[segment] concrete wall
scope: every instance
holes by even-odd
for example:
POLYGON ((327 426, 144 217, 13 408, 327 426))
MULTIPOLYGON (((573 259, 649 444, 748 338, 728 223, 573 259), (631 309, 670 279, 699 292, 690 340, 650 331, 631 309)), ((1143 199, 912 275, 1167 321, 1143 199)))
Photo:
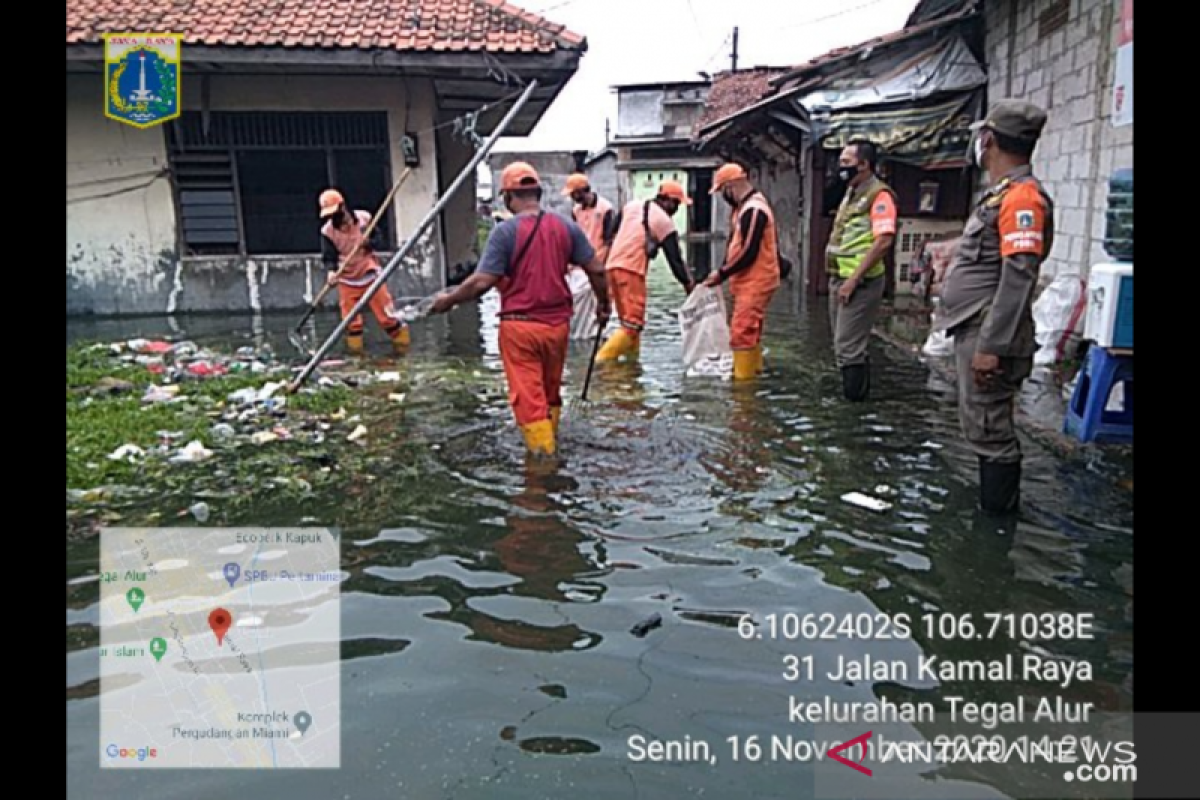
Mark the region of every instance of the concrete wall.
POLYGON ((170 183, 165 177, 155 179, 154 174, 168 165, 163 129, 140 130, 104 118, 102 107, 103 89, 100 74, 88 77, 67 75, 67 314, 108 313, 136 313, 164 309, 171 289, 176 239, 176 225, 170 183))
MULTIPOLYGON (((543 207, 570 216, 572 205, 570 198, 561 194, 568 176, 576 171, 576 154, 569 151, 547 151, 545 152, 514 152, 496 153, 489 156, 488 163, 492 171, 494 184, 498 195, 500 174, 507 165, 515 161, 523 161, 531 164, 538 173, 545 188, 543 195, 543 207)), ((496 206, 500 206, 498 198, 496 206)))
MULTIPOLYGON (((460 265, 478 262, 479 254, 476 247, 477 217, 476 176, 473 170, 465 184, 454 197, 450 198, 442 219, 445 235, 446 260, 451 272, 460 265)), ((448 188, 474 155, 474 147, 463 138, 454 136, 451 127, 438 131, 439 170, 443 191, 448 188)))
POLYGON ((622 191, 616 167, 616 157, 614 153, 601 158, 588 165, 586 172, 593 190, 613 204, 619 210, 628 197, 622 191))
POLYGON ((1113 127, 1111 117, 1120 0, 1071 0, 1068 25, 1040 40, 1038 19, 1053 0, 995 0, 985 5, 990 99, 1015 96, 1036 103, 1048 111, 1048 123, 1034 156, 1034 167, 1056 204, 1055 245, 1043 271, 1044 281, 1060 274, 1087 274, 1093 264, 1110 260, 1102 248, 1109 177, 1115 169, 1133 165, 1133 126, 1113 127))
MULTIPOLYGON (((102 91, 99 75, 68 75, 68 313, 122 314, 203 311, 239 311, 296 308, 306 305, 319 287, 320 258, 314 257, 177 258, 174 201, 167 182, 102 201, 86 201, 81 198, 137 182, 95 184, 167 163, 164 128, 141 131, 105 119, 101 112, 102 91)), ((213 76, 209 79, 209 108, 214 111, 388 111, 393 177, 398 178, 404 166, 398 140, 405 130, 419 132, 421 165, 413 171, 393 203, 393 221, 401 239, 415 228, 439 195, 439 170, 436 137, 428 132, 435 123, 435 96, 430 81, 355 77, 213 76)), ((444 285, 445 270, 439 226, 435 225, 389 283, 395 295, 421 295, 444 285)), ((202 82, 198 76, 182 83, 184 110, 200 109, 202 82)))

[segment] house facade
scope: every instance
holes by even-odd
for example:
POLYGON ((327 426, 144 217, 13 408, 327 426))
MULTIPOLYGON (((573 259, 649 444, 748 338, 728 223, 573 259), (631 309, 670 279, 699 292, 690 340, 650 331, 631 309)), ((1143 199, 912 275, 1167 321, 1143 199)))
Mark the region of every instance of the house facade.
MULTIPOLYGON (((365 16, 362 7, 321 1, 311 15, 282 14, 267 0, 250 0, 234 9, 203 3, 159 7, 126 0, 69 0, 67 9, 68 313, 103 315, 264 311, 305 306, 323 282, 316 197, 328 185, 341 189, 351 205, 375 213, 394 182, 409 171, 380 225, 393 249, 418 224, 500 120, 524 85, 535 78, 540 86, 505 133, 527 136, 579 64, 587 45, 583 37, 499 0, 416 0, 372 3, 365 16), (173 32, 182 34, 180 118, 142 131, 104 117, 104 32, 173 32)), ((474 260, 476 201, 473 175, 393 277, 393 293, 405 297, 439 289, 456 266, 474 260)))

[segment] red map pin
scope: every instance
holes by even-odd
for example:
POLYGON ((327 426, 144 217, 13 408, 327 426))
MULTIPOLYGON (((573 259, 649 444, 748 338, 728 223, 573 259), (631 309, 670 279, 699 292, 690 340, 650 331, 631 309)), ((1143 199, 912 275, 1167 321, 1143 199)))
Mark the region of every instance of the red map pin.
POLYGON ((224 636, 232 624, 232 615, 226 610, 222 608, 217 608, 210 613, 208 620, 210 626, 216 635, 219 647, 221 646, 224 636))

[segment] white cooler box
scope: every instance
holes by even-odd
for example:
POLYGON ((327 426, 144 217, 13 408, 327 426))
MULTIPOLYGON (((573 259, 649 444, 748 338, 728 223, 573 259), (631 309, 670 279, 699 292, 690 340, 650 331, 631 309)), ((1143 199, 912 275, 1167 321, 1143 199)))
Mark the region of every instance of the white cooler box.
POLYGON ((1128 262, 1098 264, 1093 266, 1088 283, 1088 298, 1084 337, 1104 348, 1133 350, 1133 264, 1128 262))

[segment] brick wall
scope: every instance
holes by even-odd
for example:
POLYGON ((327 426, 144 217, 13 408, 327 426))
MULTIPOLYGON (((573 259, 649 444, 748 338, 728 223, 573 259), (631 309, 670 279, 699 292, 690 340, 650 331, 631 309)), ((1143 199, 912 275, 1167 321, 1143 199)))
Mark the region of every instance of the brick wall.
POLYGON ((1056 0, 994 0, 985 5, 990 100, 1009 96, 1026 99, 1046 109, 1049 120, 1034 157, 1035 172, 1042 178, 1056 205, 1055 246, 1043 270, 1043 281, 1060 274, 1086 274, 1092 264, 1109 260, 1102 248, 1109 177, 1114 169, 1133 166, 1133 126, 1114 127, 1110 121, 1120 0, 1069 0, 1068 21, 1060 30, 1041 37, 1038 22, 1044 12, 1056 5, 1056 0))

